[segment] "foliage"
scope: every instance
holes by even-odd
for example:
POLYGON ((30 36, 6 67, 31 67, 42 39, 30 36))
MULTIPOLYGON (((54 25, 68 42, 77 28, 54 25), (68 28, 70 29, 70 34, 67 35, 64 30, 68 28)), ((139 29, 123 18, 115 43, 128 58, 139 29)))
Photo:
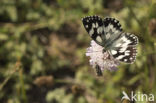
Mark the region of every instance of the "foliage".
POLYGON ((156 2, 153 0, 140 0, 136 1, 132 0, 78 0, 72 0, 68 1, 62 0, 0 0, 0 26, 1 24, 0 33, 0 103, 74 103, 121 103, 122 91, 126 91, 128 93, 131 91, 139 91, 147 94, 152 93, 156 95, 156 28, 156 2), (133 33, 139 37, 138 54, 135 64, 122 64, 116 72, 104 71, 103 76, 98 78, 87 61, 90 59, 85 56, 86 49, 90 44, 90 39, 83 26, 81 20, 82 17, 95 14, 104 17, 109 16, 117 18, 121 23, 124 30, 133 33))

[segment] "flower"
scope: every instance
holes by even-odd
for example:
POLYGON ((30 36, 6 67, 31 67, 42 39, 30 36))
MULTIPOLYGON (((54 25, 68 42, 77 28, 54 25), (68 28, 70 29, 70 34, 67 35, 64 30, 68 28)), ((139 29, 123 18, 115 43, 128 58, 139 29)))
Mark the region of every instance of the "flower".
POLYGON ((94 41, 92 39, 91 44, 92 45, 88 48, 87 49, 86 56, 90 56, 90 61, 89 61, 93 68, 96 68, 97 67, 101 69, 101 71, 105 70, 106 69, 112 71, 118 70, 117 69, 118 64, 119 66, 119 61, 113 58, 112 55, 109 54, 108 51, 103 51, 104 47, 103 47, 99 45, 94 41))

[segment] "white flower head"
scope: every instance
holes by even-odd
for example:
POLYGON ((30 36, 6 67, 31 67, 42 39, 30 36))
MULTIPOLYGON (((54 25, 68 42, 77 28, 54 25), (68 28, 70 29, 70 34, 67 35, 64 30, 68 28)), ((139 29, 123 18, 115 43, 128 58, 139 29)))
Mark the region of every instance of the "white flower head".
POLYGON ((108 52, 109 51, 105 51, 104 53, 103 49, 105 48, 99 45, 94 41, 92 39, 91 44, 92 45, 88 48, 87 49, 86 56, 90 56, 90 65, 92 65, 94 69, 95 67, 96 69, 97 64, 98 66, 101 70, 102 71, 105 69, 107 69, 111 71, 113 71, 117 70, 117 66, 119 65, 119 61, 114 59, 108 52))

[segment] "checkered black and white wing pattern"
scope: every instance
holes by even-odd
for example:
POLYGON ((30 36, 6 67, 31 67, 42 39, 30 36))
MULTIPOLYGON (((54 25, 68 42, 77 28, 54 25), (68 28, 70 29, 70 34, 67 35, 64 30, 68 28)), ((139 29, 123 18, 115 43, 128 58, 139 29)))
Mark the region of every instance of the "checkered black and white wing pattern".
POLYGON ((103 20, 104 28, 104 35, 105 33, 104 37, 105 35, 105 40, 107 44, 110 43, 120 36, 120 35, 122 31, 121 25, 117 19, 108 17, 103 20))
POLYGON ((112 43, 111 48, 113 48, 109 50, 113 57, 118 60, 126 63, 133 63, 135 61, 137 53, 136 45, 138 44, 138 40, 137 36, 133 35, 135 34, 126 33, 122 33, 120 37, 121 38, 119 38, 115 41, 112 43))
POLYGON ((83 18, 82 19, 83 24, 86 30, 94 41, 100 45, 102 45, 103 41, 102 36, 103 33, 104 35, 103 26, 103 22, 102 18, 99 18, 101 17, 94 15, 96 16, 87 16, 83 18))
POLYGON ((105 32, 110 32, 110 30, 114 31, 118 30, 118 31, 122 31, 121 25, 117 19, 109 17, 105 17, 107 18, 104 18, 103 22, 106 29, 105 28, 105 32), (115 29, 116 30, 114 30, 114 29, 115 29))

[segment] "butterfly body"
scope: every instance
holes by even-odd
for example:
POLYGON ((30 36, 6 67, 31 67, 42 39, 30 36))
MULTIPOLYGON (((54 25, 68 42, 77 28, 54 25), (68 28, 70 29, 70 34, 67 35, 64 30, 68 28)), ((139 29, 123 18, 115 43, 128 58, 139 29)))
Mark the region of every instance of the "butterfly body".
POLYGON ((98 44, 102 46, 104 48, 103 50, 104 52, 107 51, 116 59, 123 62, 128 63, 133 63, 135 61, 137 52, 136 50, 136 46, 138 42, 138 39, 134 34, 128 33, 123 32, 121 25, 118 20, 115 20, 117 19, 106 17, 108 18, 103 19, 98 16, 87 16, 82 19, 83 24, 86 30, 89 34, 92 39, 98 44))

